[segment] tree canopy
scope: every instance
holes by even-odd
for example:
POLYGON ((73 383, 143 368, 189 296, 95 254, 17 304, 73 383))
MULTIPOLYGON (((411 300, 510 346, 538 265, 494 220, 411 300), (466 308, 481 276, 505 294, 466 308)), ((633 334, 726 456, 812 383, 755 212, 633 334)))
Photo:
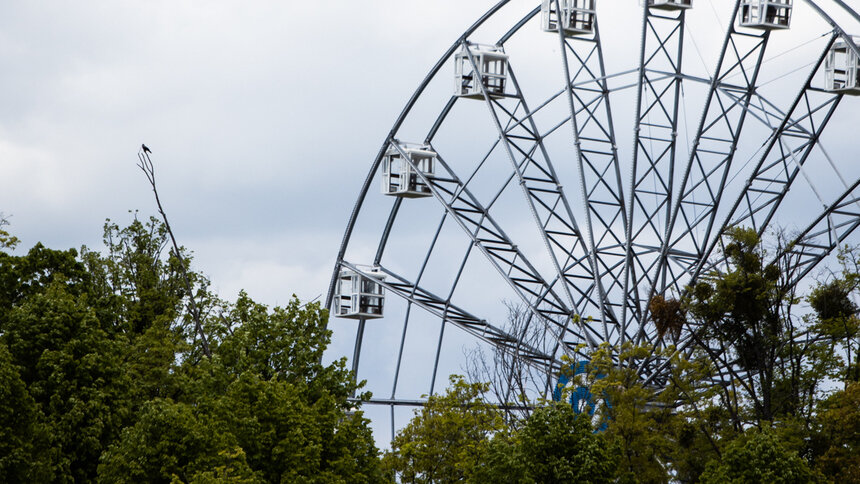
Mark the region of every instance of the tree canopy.
POLYGON ((321 357, 330 340, 326 311, 317 304, 304 304, 294 297, 285 307, 270 309, 241 292, 235 302, 225 302, 209 291, 205 276, 188 270, 190 255, 165 251, 167 231, 156 219, 141 221, 136 218, 125 228, 108 221, 104 229, 105 250, 52 250, 38 244, 22 255, 12 255, 17 241, 4 230, 0 235, 0 475, 2 482, 302 482, 341 483, 386 481, 367 420, 347 401, 360 387, 342 359, 325 365, 321 357), (188 310, 189 286, 201 310, 204 335, 211 348, 211 356, 205 355, 188 310))
MULTIPOLYGON (((241 291, 233 302, 214 295, 204 274, 191 270, 192 259, 185 249, 168 250, 169 232, 157 219, 134 220, 129 225, 105 224, 104 249, 50 249, 38 243, 24 253, 15 252, 20 244, 0 216, 0 482, 328 483, 401 482, 427 483, 682 482, 860 482, 860 363, 860 319, 855 301, 860 289, 860 265, 856 250, 845 248, 839 257, 843 270, 821 281, 805 297, 786 284, 791 267, 774 264, 755 232, 732 230, 721 271, 709 273, 679 297, 661 295, 648 305, 665 345, 656 354, 670 365, 668 380, 659 386, 644 384, 635 370, 652 351, 629 343, 620 348, 598 347, 561 393, 561 402, 528 400, 525 393, 499 407, 490 384, 452 375, 447 392, 431 396, 381 455, 367 420, 355 406, 368 397, 342 360, 322 363, 331 335, 326 326, 328 313, 316 303, 306 305, 294 297, 285 307, 268 308, 241 291), (566 395, 583 387, 594 397, 585 408, 573 408, 566 395), (680 352, 672 345, 683 336, 695 342, 690 351, 680 352)), ((518 365, 494 365, 522 372, 518 365)))

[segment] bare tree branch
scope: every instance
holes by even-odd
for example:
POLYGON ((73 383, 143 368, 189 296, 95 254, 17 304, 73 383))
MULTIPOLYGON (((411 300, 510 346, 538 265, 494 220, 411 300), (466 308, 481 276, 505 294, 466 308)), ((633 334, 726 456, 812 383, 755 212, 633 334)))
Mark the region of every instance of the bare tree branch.
MULTIPOLYGON (((542 398, 546 396, 548 389, 547 381, 551 381, 552 376, 528 363, 513 352, 503 350, 498 347, 493 347, 490 355, 482 347, 478 346, 467 353, 466 374, 472 382, 490 383, 490 392, 505 414, 505 420, 514 427, 530 415, 532 407, 542 398)), ((532 314, 522 307, 505 301, 508 311, 508 325, 507 329, 510 334, 519 335, 519 340, 524 346, 542 348, 546 346, 547 337, 540 324, 532 324, 532 314)))
POLYGON ((152 188, 155 198, 158 210, 165 224, 166 229, 171 239, 174 254, 180 262, 180 266, 185 286, 188 293, 188 309, 194 322, 195 329, 195 333, 200 337, 203 351, 207 358, 211 358, 211 351, 205 334, 202 327, 200 310, 196 302, 193 290, 188 274, 186 261, 182 255, 166 214, 161 203, 157 190, 155 178, 154 167, 150 157, 150 152, 143 144, 138 154, 139 162, 137 166, 143 171, 152 188))

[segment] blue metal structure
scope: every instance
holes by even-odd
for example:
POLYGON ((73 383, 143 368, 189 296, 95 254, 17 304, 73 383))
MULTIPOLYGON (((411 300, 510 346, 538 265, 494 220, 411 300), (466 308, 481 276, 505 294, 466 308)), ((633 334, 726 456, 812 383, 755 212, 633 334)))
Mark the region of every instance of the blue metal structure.
MULTIPOLYGON (((605 395, 599 400, 596 399, 589 388, 585 386, 577 386, 570 394, 568 401, 578 415, 584 412, 590 417, 594 417, 598 407, 601 403, 611 408, 611 402, 605 395)), ((581 361, 565 368, 558 377, 557 383, 553 392, 553 401, 559 402, 562 401, 566 388, 576 376, 588 373, 588 367, 589 361, 581 361)), ((602 421, 595 431, 605 431, 608 425, 607 422, 602 421)), ((603 379, 606 375, 597 375, 596 379, 603 379)))

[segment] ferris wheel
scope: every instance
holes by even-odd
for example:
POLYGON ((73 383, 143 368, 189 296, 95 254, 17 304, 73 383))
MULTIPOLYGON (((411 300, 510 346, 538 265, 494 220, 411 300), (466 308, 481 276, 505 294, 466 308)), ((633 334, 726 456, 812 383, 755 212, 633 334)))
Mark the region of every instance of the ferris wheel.
POLYGON ((681 350, 691 344, 688 330, 667 342, 649 318, 649 302, 656 296, 676 297, 700 276, 718 268, 727 227, 744 226, 763 234, 784 227, 796 243, 770 256, 790 259, 796 268, 790 284, 800 285, 860 224, 860 142, 852 141, 860 116, 860 38, 860 14, 841 0, 522 0, 502 0, 466 30, 434 65, 391 128, 369 170, 347 224, 327 297, 335 337, 352 344, 351 366, 374 394, 371 402, 390 407, 393 425, 395 408, 420 404, 424 396, 444 387, 446 375, 461 371, 464 347, 478 345, 508 354, 549 376, 557 375, 567 361, 582 361, 603 342, 616 349, 626 342, 654 347, 654 353, 636 364, 646 384, 664 385, 668 363, 656 350, 671 343, 681 350), (511 326, 505 302, 519 307, 525 324, 511 326), (540 331, 542 338, 526 338, 528 332, 540 331))

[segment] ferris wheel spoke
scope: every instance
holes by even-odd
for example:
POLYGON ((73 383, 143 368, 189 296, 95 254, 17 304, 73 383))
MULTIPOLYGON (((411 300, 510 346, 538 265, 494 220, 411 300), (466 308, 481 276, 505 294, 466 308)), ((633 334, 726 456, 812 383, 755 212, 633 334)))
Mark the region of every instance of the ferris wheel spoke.
POLYGON ((822 214, 796 237, 794 242, 789 244, 787 248, 777 256, 776 260, 781 262, 778 267, 789 267, 795 270, 788 282, 789 286, 794 286, 811 271, 828 255, 843 243, 846 239, 860 224, 860 179, 858 179, 832 204, 826 208, 822 214))
MULTIPOLYGON (((576 314, 598 314, 603 324, 602 339, 608 336, 607 320, 611 318, 601 298, 597 297, 597 304, 584 306, 580 303, 592 301, 589 297, 576 298, 575 293, 585 296, 592 292, 593 288, 582 289, 578 283, 586 279, 595 284, 595 272, 587 255, 588 250, 544 144, 538 128, 522 94, 509 60, 505 57, 506 70, 513 86, 513 93, 502 96, 491 94, 484 83, 480 83, 483 96, 506 153, 524 193, 526 201, 537 226, 561 285, 562 290, 576 314), (515 129, 504 129, 510 125, 515 129)), ((481 72, 470 45, 466 43, 463 48, 473 72, 481 72)))
POLYGON ((692 150, 680 183, 680 195, 675 201, 667 224, 666 237, 648 295, 649 299, 669 288, 682 292, 675 277, 663 278, 662 283, 670 282, 670 286, 661 286, 658 276, 669 261, 669 250, 684 251, 695 255, 691 257, 674 258, 673 263, 680 265, 678 275, 692 271, 710 238, 719 205, 721 201, 753 96, 770 36, 770 30, 755 34, 740 31, 734 26, 740 7, 740 0, 736 0, 721 51, 705 102, 705 108, 694 138, 692 150), (738 88, 730 89, 719 85, 729 76, 737 76, 739 73, 744 81, 738 88), (673 239, 673 233, 677 229, 682 233, 673 239), (681 226, 677 227, 680 218, 681 226))
MULTIPOLYGON (((620 331, 618 314, 628 299, 623 291, 624 253, 618 249, 624 245, 623 236, 616 224, 621 223, 621 229, 626 232, 626 218, 615 134, 598 23, 595 19, 593 37, 567 36, 562 28, 558 30, 562 54, 563 71, 570 114, 569 119, 579 171, 581 195, 586 211, 587 240, 591 266, 596 274, 595 281, 598 294, 611 318, 613 334, 620 331)), ((557 10, 561 11, 559 0, 555 0, 557 10)))
MULTIPOLYGON (((547 282, 542 277, 517 246, 494 220, 488 210, 471 193, 440 155, 438 160, 440 165, 448 172, 448 178, 436 177, 430 178, 416 168, 396 140, 392 140, 392 146, 401 152, 401 156, 408 162, 451 217, 466 233, 510 286, 539 321, 547 325, 551 320, 557 327, 551 331, 561 338, 570 330, 569 325, 573 313, 547 282)), ((581 342, 585 342, 590 348, 595 348, 599 337, 580 328, 581 342)), ((565 352, 569 352, 569 347, 564 347, 565 352)))
POLYGON ((402 298, 415 306, 419 307, 438 318, 448 323, 453 324, 475 337, 513 354, 519 358, 546 371, 557 371, 562 364, 543 349, 531 347, 516 336, 510 334, 454 304, 450 299, 445 299, 426 290, 384 267, 378 269, 388 277, 381 278, 372 273, 364 271, 359 267, 347 261, 342 261, 341 266, 362 275, 383 287, 390 293, 402 298))
POLYGON ((709 263, 708 259, 718 245, 722 243, 727 228, 749 226, 762 235, 772 220, 778 208, 809 158, 842 99, 842 95, 825 92, 813 86, 815 76, 836 38, 835 34, 828 43, 802 89, 796 97, 791 107, 768 141, 758 162, 744 188, 700 259, 692 277, 695 281, 709 263), (793 148, 788 148, 788 142, 801 143, 793 148))
MULTIPOLYGON (((395 400, 402 366, 402 361, 406 338, 409 326, 410 317, 412 313, 412 302, 409 301, 405 310, 403 326, 391 392, 391 399, 395 400)), ((443 228, 448 217, 448 213, 444 212, 435 232, 421 266, 415 279, 414 287, 417 289, 424 275, 431 257, 436 247, 443 228)), ((445 320, 442 320, 442 327, 440 331, 439 344, 437 352, 436 360, 433 367, 433 375, 431 379, 430 394, 433 394, 433 389, 436 379, 436 371, 438 367, 439 349, 441 348, 441 344, 444 331, 445 320)), ((466 260, 471 252, 473 246, 471 243, 468 248, 459 272, 452 285, 451 293, 449 293, 448 299, 450 300, 452 294, 457 285, 461 273, 466 260)), ((389 225, 392 224, 400 204, 395 202, 395 206, 389 218, 389 225)), ((381 253, 383 246, 387 245, 387 237, 383 237, 380 243, 379 253, 381 253)), ((377 257, 374 262, 377 266, 381 264, 381 257, 377 257)), ((385 232, 387 234, 391 229, 387 225, 385 232)), ((403 201, 399 197, 397 201, 403 201)))
MULTIPOLYGON (((624 294, 630 294, 644 284, 650 286, 653 282, 650 270, 659 254, 647 246, 663 247, 665 230, 658 221, 662 218, 666 222, 670 214, 674 182, 674 163, 676 146, 685 26, 685 9, 674 15, 657 13, 645 5, 643 11, 636 121, 633 150, 631 191, 628 206, 626 242, 626 269, 624 277, 624 294)), ((641 292, 636 296, 635 311, 623 311, 624 327, 635 327, 647 303, 640 298, 641 292)))

